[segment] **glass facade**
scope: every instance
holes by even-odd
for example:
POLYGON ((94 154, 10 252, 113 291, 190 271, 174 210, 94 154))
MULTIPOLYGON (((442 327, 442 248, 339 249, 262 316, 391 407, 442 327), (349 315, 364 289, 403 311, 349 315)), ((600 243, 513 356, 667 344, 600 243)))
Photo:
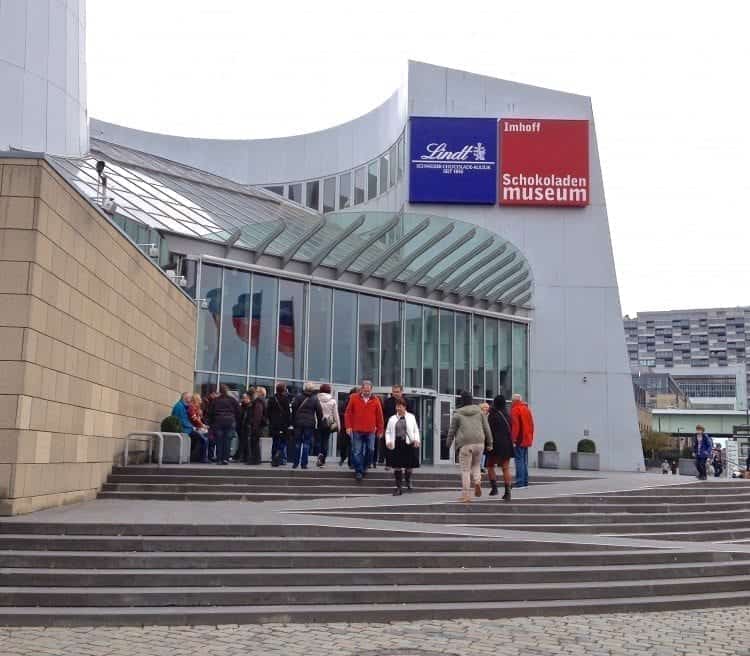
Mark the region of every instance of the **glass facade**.
POLYGON ((336 177, 332 177, 324 180, 323 189, 323 201, 322 212, 325 213, 331 212, 335 210, 336 196, 336 177))
POLYGON ((201 263, 196 291, 198 310, 195 389, 204 394, 223 382, 238 390, 256 384, 272 389, 276 381, 283 381, 291 388, 301 388, 302 381, 328 382, 349 388, 365 378, 382 387, 398 383, 451 396, 469 389, 477 399, 491 399, 499 390, 509 398, 513 391, 528 396, 528 329, 524 323, 372 295, 210 264, 201 263))

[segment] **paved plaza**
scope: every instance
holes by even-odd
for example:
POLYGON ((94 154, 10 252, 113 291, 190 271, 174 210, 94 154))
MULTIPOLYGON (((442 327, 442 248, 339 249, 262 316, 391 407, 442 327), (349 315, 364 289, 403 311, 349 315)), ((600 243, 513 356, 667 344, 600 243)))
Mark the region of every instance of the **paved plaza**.
POLYGON ((0 629, 0 656, 242 656, 255 654, 269 656, 446 656, 470 654, 474 656, 550 656, 562 654, 581 654, 621 656, 746 656, 750 654, 750 607, 709 610, 488 620, 427 621, 355 624, 231 625, 189 627, 0 629))

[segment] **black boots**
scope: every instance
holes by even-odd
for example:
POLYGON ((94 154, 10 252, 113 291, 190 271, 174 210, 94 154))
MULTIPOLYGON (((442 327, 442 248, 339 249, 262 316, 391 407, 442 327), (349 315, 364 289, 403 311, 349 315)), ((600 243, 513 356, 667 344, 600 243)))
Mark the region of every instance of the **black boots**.
POLYGON ((506 484, 505 487, 505 492, 502 498, 505 501, 511 501, 511 486, 506 484))
POLYGON ((494 479, 490 481, 491 487, 491 491, 489 492, 489 496, 496 496, 498 493, 498 488, 497 483, 494 479))
POLYGON ((407 491, 411 492, 413 488, 412 489, 411 478, 411 473, 412 473, 410 469, 406 469, 405 472, 405 477, 406 487, 407 491))
POLYGON ((399 468, 394 471, 394 477, 396 486, 393 492, 393 496, 398 496, 402 495, 402 479, 403 473, 399 468))

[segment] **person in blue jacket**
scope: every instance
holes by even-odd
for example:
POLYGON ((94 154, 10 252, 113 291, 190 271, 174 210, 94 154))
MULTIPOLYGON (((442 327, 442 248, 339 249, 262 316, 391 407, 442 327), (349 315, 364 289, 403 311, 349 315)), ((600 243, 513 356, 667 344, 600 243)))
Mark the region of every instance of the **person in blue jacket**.
POLYGON ((701 425, 697 425, 695 437, 693 439, 693 450, 695 458, 695 462, 699 480, 707 480, 707 459, 712 456, 713 448, 713 442, 711 437, 705 432, 705 428, 701 425))
POLYGON ((173 406, 172 413, 180 422, 181 426, 181 432, 189 436, 191 440, 191 460, 194 461, 198 458, 201 463, 208 463, 208 438, 206 434, 198 432, 189 417, 188 410, 190 404, 191 396, 188 392, 182 394, 181 399, 173 406))

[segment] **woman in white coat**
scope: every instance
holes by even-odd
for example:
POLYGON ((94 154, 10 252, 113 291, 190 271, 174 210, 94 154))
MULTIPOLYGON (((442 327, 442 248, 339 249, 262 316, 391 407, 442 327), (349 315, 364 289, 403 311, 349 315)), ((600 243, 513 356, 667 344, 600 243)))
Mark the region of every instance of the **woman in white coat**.
POLYGON ((419 429, 415 416, 408 412, 405 401, 399 399, 396 403, 396 414, 389 418, 385 431, 386 457, 386 464, 393 469, 396 486, 393 493, 395 497, 402 494, 402 483, 405 482, 408 491, 412 491, 411 478, 412 469, 419 467, 420 443, 419 429))

